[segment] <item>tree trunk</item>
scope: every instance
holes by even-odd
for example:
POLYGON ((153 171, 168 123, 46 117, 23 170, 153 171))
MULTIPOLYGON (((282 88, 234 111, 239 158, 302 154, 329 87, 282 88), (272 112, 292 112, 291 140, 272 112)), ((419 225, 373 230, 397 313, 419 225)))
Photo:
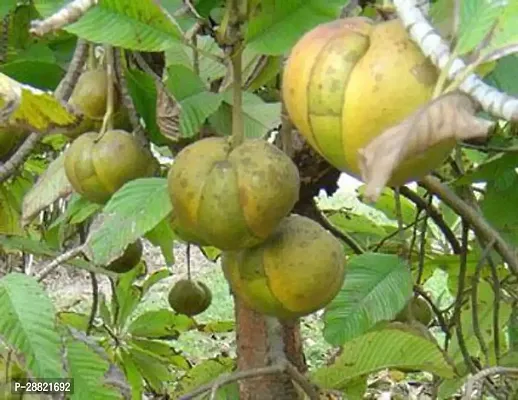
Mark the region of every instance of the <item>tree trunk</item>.
MULTIPOLYGON (((239 300, 235 298, 236 325, 238 364, 239 370, 247 370, 271 365, 269 336, 264 316, 248 308, 239 300)), ((299 398, 298 393, 290 377, 284 374, 266 375, 239 381, 240 400, 295 400, 299 398)), ((308 369, 305 364, 299 327, 299 323, 284 323, 283 331, 284 350, 287 358, 303 373, 308 369)))

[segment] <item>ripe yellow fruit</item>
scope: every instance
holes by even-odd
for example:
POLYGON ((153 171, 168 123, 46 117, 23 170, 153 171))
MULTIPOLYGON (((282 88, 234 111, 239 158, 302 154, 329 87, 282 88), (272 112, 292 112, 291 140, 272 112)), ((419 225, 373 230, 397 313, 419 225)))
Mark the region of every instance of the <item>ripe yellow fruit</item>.
POLYGON ((88 132, 78 137, 66 151, 64 162, 66 175, 75 190, 84 197, 93 202, 104 203, 119 189, 127 182, 134 179, 153 175, 157 169, 158 165, 151 152, 145 148, 128 132, 121 130, 108 131, 97 141, 99 134, 95 132, 88 132))
POLYGON ((249 307, 261 313, 284 319, 291 319, 310 314, 326 306, 336 295, 342 286, 345 276, 345 255, 341 244, 333 235, 309 218, 297 215, 291 215, 283 220, 271 236, 264 242, 256 247, 223 253, 222 262, 224 273, 234 294, 249 307))
POLYGON ((168 184, 170 197, 176 219, 175 223, 178 229, 207 244, 223 250, 234 250, 259 244, 269 236, 283 218, 291 211, 299 196, 300 179, 297 168, 289 157, 276 147, 261 139, 247 140, 242 144, 232 149, 228 140, 220 137, 212 137, 200 140, 184 148, 177 156, 168 174, 168 184))
POLYGON ((140 262, 142 255, 143 249, 141 241, 137 239, 137 241, 127 246, 123 254, 118 258, 105 267, 107 270, 118 273, 125 273, 131 270, 140 262))
POLYGON ((212 294, 210 290, 203 282, 197 281, 193 281, 189 279, 184 279, 177 281, 170 291, 168 297, 169 304, 173 310, 180 314, 191 316, 197 315, 205 311, 210 305, 212 301, 212 294))
MULTIPOLYGON (((362 17, 354 17, 323 24, 306 33, 293 48, 284 70, 282 93, 290 118, 312 147, 337 168, 357 178, 361 175, 358 159, 358 151, 388 128, 401 122, 430 100, 438 77, 436 69, 411 40, 398 19, 377 23, 362 17)), ((407 160, 394 171, 387 185, 397 186, 422 177, 441 164, 453 148, 455 141, 449 140, 429 149, 426 153, 407 160)))

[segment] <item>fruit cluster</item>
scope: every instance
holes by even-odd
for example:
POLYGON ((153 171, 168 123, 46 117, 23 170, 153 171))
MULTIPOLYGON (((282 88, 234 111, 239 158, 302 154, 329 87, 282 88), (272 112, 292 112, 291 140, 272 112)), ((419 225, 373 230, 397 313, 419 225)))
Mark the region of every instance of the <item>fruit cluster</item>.
MULTIPOLYGON (((300 179, 297 167, 288 156, 276 147, 261 139, 249 139, 234 147, 227 138, 206 138, 189 145, 178 154, 168 174, 168 187, 173 210, 171 223, 178 236, 188 242, 200 245, 209 245, 223 250, 222 259, 224 273, 234 294, 250 308, 264 314, 286 319, 291 319, 306 315, 324 307, 335 297, 343 282, 345 274, 345 258, 341 243, 318 224, 308 218, 290 213, 298 199, 300 187, 300 179)), ((188 287, 185 283, 170 292, 169 301, 175 310, 186 309, 192 314, 189 304, 197 311, 205 309, 201 300, 194 300, 197 296, 202 298, 203 291, 193 283, 188 287)))

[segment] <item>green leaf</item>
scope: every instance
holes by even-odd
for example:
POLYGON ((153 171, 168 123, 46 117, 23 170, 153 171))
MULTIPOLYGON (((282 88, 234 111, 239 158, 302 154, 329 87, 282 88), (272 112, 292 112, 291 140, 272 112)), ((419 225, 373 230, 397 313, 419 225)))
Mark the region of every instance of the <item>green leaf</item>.
POLYGON ((140 286, 142 289, 142 295, 145 296, 154 285, 166 278, 170 277, 173 274, 169 268, 162 268, 157 270, 156 270, 149 274, 140 286))
POLYGON ((518 18, 518 3, 515 1, 509 1, 501 14, 490 42, 485 50, 490 51, 494 51, 508 47, 512 47, 518 45, 518 25, 516 22, 518 18))
POLYGON ((30 85, 41 90, 54 90, 57 86, 64 75, 64 71, 60 66, 55 63, 42 60, 26 60, 20 59, 1 65, 0 66, 0 73, 3 73, 21 83, 30 85))
POLYGON ((123 369, 126 377, 132 389, 132 399, 141 399, 144 388, 143 379, 142 375, 131 357, 128 352, 122 349, 117 353, 119 363, 123 369))
POLYGON ((179 382, 178 389, 174 394, 178 397, 195 389, 198 387, 211 381, 223 374, 232 372, 234 369, 236 364, 233 359, 221 356, 214 359, 205 360, 195 366, 182 377, 179 382))
POLYGON ((20 218, 19 205, 16 199, 11 192, 10 185, 3 183, 0 186, 0 234, 15 235, 22 235, 23 233, 20 224, 20 218))
MULTIPOLYGON (((247 92, 243 92, 243 103, 242 105, 244 124, 245 137, 250 138, 263 138, 272 129, 280 124, 280 115, 281 107, 280 103, 265 103, 259 96, 247 92)), ((231 92, 224 92, 224 102, 216 113, 209 118, 210 122, 219 133, 223 135, 230 135, 232 128, 232 107, 233 102, 231 92)))
POLYGON ((131 340, 131 344, 133 347, 137 347, 145 351, 153 353, 157 358, 164 362, 175 366, 183 370, 189 370, 191 366, 188 360, 183 356, 169 344, 161 341, 138 338, 133 337, 131 340))
POLYGON ((221 95, 208 92, 204 92, 188 97, 180 102, 182 109, 180 116, 180 130, 183 137, 191 137, 196 135, 206 119, 215 113, 219 108, 223 100, 221 95))
POLYGON ((1 247, 5 250, 16 250, 28 253, 39 256, 45 256, 52 257, 57 256, 57 252, 45 243, 40 241, 24 237, 15 236, 7 237, 9 236, 0 235, 0 243, 1 247))
POLYGON ((329 216, 329 220, 337 227, 341 230, 350 234, 367 234, 379 237, 384 237, 389 233, 377 222, 373 221, 365 215, 352 214, 347 212, 334 212, 329 216))
POLYGON ((512 54, 499 60, 496 67, 486 79, 488 83, 513 96, 518 96, 518 81, 516 78, 516 71, 518 68, 518 55, 512 54))
POLYGON ((136 110, 145 122, 146 131, 148 132, 153 143, 160 145, 168 143, 167 139, 163 136, 158 127, 156 120, 156 110, 157 94, 154 79, 143 71, 133 69, 129 69, 124 73, 127 79, 128 89, 134 103, 136 110))
POLYGON ((167 180, 163 178, 143 178, 130 181, 115 193, 106 205, 100 217, 100 223, 97 229, 91 231, 85 244, 88 257, 98 265, 106 265, 121 255, 126 247, 151 230, 165 218, 172 210, 167 187, 167 180))
POLYGON ((0 111, 4 112, 5 105, 11 103, 13 111, 7 114, 8 121, 8 125, 16 128, 20 128, 42 133, 46 133, 52 131, 57 128, 64 128, 72 126, 78 122, 78 118, 72 114, 50 93, 41 91, 25 84, 21 84, 0 72, 0 111))
POLYGON ((511 172, 518 166, 518 161, 515 155, 511 153, 503 153, 491 158, 481 164, 475 169, 467 173, 463 176, 455 181, 455 185, 464 185, 476 182, 484 182, 493 181, 495 177, 500 177, 505 176, 506 179, 501 180, 498 188, 505 189, 511 186, 513 182, 512 177, 513 173, 509 174, 511 172))
POLYGON ((33 277, 19 273, 10 273, 0 279, 0 334, 2 340, 23 354, 28 368, 35 377, 59 378, 64 376, 61 357, 61 340, 56 330, 55 320, 56 316, 54 306, 42 287, 33 277))
MULTIPOLYGON (((494 308, 494 294, 491 285, 485 281, 481 281, 478 286, 478 301, 477 305, 478 317, 478 322, 481 334, 486 344, 492 344, 494 337, 493 312, 494 308)), ((472 357, 483 357, 479 345, 478 340, 474 333, 472 315, 471 300, 467 304, 462 307, 461 321, 462 327, 462 332, 467 350, 472 357)), ((456 330, 451 337, 448 353, 452 360, 458 364, 463 363, 463 357, 458 342, 456 330)), ((508 323, 511 312, 511 306, 504 302, 500 302, 499 311, 499 331, 503 330, 508 323)), ((494 345, 488 345, 492 353, 494 345)))
POLYGON ((68 339, 67 342, 67 360, 71 378, 74 380, 74 393, 71 397, 72 400, 97 400, 121 399, 122 397, 115 388, 110 387, 107 381, 110 366, 109 363, 102 358, 97 354, 86 344, 77 340, 68 339))
POLYGON ((155 246, 161 247, 160 248, 163 256, 168 266, 172 266, 175 262, 174 251, 174 243, 176 236, 173 230, 169 221, 169 217, 165 217, 158 225, 156 225, 153 229, 146 233, 145 237, 155 246))
POLYGON ((253 49, 263 54, 276 55, 281 55, 287 52, 303 34, 318 25, 337 18, 344 4, 343 0, 330 0, 323 2, 319 0, 285 0, 281 2, 273 0, 265 0, 261 2, 261 6, 249 22, 246 33, 246 40, 253 49))
MULTIPOLYGON (((374 205, 376 209, 383 212, 390 220, 398 221, 395 194, 394 190, 389 188, 385 188, 374 205)), ((400 196, 401 210, 401 217, 404 224, 409 224, 414 222, 416 215, 416 211, 413 203, 403 196, 400 196)), ((359 194, 361 195, 365 189, 366 185, 362 185, 358 190, 359 194)))
POLYGON ((486 193, 481 203, 481 208, 484 215, 494 228, 498 230, 511 244, 518 245, 518 213, 516 209, 516 205, 518 201, 518 176, 512 168, 499 175, 496 175, 494 179, 487 183, 486 193))
POLYGON ((496 22, 498 17, 502 12, 502 6, 498 2, 487 0, 471 0, 469 1, 462 1, 460 7, 460 20, 458 36, 455 51, 462 55, 471 51, 482 42, 496 22))
POLYGON ((38 180, 31 190, 26 195, 23 202, 22 215, 22 219, 24 224, 28 223, 40 213, 44 209, 55 202, 58 199, 66 196, 73 192, 73 188, 66 175, 64 167, 64 152, 51 162, 48 168, 45 172, 38 180))
POLYGON ((380 321, 393 319, 398 312, 402 309, 412 294, 413 283, 409 267, 403 260, 394 255, 371 253, 366 253, 350 258, 346 266, 346 276, 344 284, 339 293, 327 307, 324 316, 324 337, 330 344, 340 345, 351 340, 367 331, 380 321))
POLYGON ((116 287, 116 301, 112 301, 112 314, 117 316, 115 323, 119 328, 125 326, 128 320, 129 316, 133 313, 143 297, 142 288, 134 284, 135 280, 144 274, 145 274, 144 265, 142 261, 137 267, 123 274, 121 274, 117 280, 116 287))
POLYGON ((16 6, 17 2, 17 0, 3 0, 0 4, 0 18, 4 18, 9 12, 14 10, 16 6))
POLYGON ((63 324, 76 329, 84 333, 87 329, 89 320, 89 315, 81 313, 66 311, 62 311, 57 313, 57 318, 59 322, 63 324))
POLYGON ((148 311, 138 316, 128 327, 128 332, 134 336, 152 338, 177 338, 181 332, 186 331, 195 325, 192 319, 184 315, 179 315, 168 309, 161 309, 157 310, 148 311))
POLYGON ((137 368, 146 381, 154 391, 160 394, 164 393, 164 383, 169 381, 171 379, 171 375, 166 364, 163 363, 150 352, 141 349, 130 344, 129 349, 129 354, 137 368))
POLYGON ((405 325, 396 323, 389 327, 362 335, 345 344, 342 349, 342 353, 338 356, 333 365, 316 370, 312 375, 312 381, 323 387, 337 389, 344 389, 352 379, 387 368, 404 368, 421 370, 430 372, 444 378, 453 378, 455 374, 452 367, 447 361, 436 343, 405 327, 405 325))
MULTIPOLYGON (((137 1, 127 0, 102 0, 96 6, 92 8, 78 21, 65 27, 65 30, 89 41, 107 44, 132 50, 155 52, 166 50, 173 42, 181 40, 182 32, 161 10, 157 2, 150 0, 141 0, 137 1)), ((35 0, 34 4, 38 10, 44 17, 48 17, 58 10, 65 2, 59 0, 35 0)))

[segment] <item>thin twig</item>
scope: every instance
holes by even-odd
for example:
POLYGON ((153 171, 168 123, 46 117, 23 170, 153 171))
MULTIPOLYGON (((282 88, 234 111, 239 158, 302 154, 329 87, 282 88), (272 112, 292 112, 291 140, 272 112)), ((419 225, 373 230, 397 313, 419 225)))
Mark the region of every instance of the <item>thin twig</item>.
POLYGON ((343 241, 346 244, 353 250, 355 254, 363 254, 365 251, 359 243, 357 243, 355 239, 350 236, 346 233, 337 228, 325 215, 321 210, 318 210, 317 218, 317 222, 339 239, 343 241))
POLYGON ((99 297, 98 282, 96 276, 94 272, 90 272, 90 275, 92 287, 92 304, 91 311, 86 331, 86 336, 90 335, 91 331, 93 328, 94 322, 97 312, 99 301, 99 297))
POLYGON ((282 102, 281 115, 281 127, 279 133, 281 141, 282 146, 282 150, 286 153, 288 157, 292 158, 294 153, 293 144, 293 137, 292 132, 293 128, 293 124, 287 112, 286 107, 284 102, 282 102))
POLYGON ((75 0, 67 4, 51 16, 43 20, 35 20, 31 21, 30 33, 37 36, 43 36, 51 32, 55 32, 80 19, 91 8, 97 4, 99 0, 75 0))
POLYGON ((489 225, 483 217, 449 188, 436 178, 431 176, 427 176, 420 181, 419 184, 438 197, 454 211, 461 216, 472 226, 476 233, 482 237, 487 242, 495 239, 495 248, 505 261, 513 274, 518 276, 518 258, 515 252, 502 237, 499 232, 489 225))
POLYGON ((62 264, 74 258, 82 253, 84 249, 84 245, 80 245, 69 250, 63 253, 50 262, 37 276, 36 278, 38 282, 42 281, 51 273, 58 267, 62 264))
POLYGON ((451 229, 445 221, 442 215, 433 205, 428 203, 422 199, 419 195, 407 187, 403 186, 399 188, 400 194, 415 204, 417 208, 425 210, 429 216, 431 218, 441 231, 450 245, 454 254, 460 254, 460 245, 455 235, 451 229))
POLYGON ((1 183, 8 179, 25 160, 30 154, 32 150, 40 140, 42 133, 36 132, 32 132, 18 148, 8 161, 2 164, 0 162, 0 183, 1 183))
POLYGON ((514 375, 518 376, 518 368, 496 366, 494 367, 488 368, 480 371, 467 380, 466 386, 465 393, 462 400, 471 400, 473 399, 472 395, 473 387, 476 382, 492 375, 514 375))
POLYGON ((123 53, 124 49, 114 48, 114 69, 115 75, 119 84, 120 94, 124 108, 127 110, 130 122, 132 126, 134 135, 144 146, 148 143, 145 131, 140 123, 140 118, 128 89, 126 77, 122 65, 123 53))
POLYGON ((421 282, 423 276, 426 252, 426 237, 428 226, 427 221, 428 223, 428 216, 427 214, 423 220, 421 231, 419 247, 419 252, 418 271, 416 279, 416 283, 419 285, 421 282))
POLYGON ((465 363, 469 370, 473 373, 477 370, 472 361, 465 342, 462 330, 461 312, 464 295, 465 282, 467 269, 468 238, 469 234, 469 224, 464 220, 462 220, 462 251, 460 255, 460 266, 459 270, 457 292, 452 320, 455 325, 455 331, 457 335, 457 341, 465 363))
POLYGON ((475 272, 472 278, 471 296, 472 308, 472 318, 473 330, 476 337, 479 343, 481 350, 484 355, 485 359, 485 367, 489 366, 489 352, 481 331, 478 318, 478 283, 479 285, 481 271, 494 245, 494 239, 486 247, 483 251, 475 269, 475 272))
POLYGON ((413 290, 426 300, 432 309, 437 318, 438 323, 446 337, 446 341, 448 341, 451 335, 448 325, 441 311, 434 303, 429 295, 418 285, 414 285, 414 289, 413 290))
POLYGON ((71 60, 70 64, 64 77, 60 82, 54 92, 54 96, 59 100, 68 101, 79 78, 82 72, 83 67, 85 64, 88 57, 89 50, 89 46, 88 42, 82 39, 78 39, 74 53, 71 60))

